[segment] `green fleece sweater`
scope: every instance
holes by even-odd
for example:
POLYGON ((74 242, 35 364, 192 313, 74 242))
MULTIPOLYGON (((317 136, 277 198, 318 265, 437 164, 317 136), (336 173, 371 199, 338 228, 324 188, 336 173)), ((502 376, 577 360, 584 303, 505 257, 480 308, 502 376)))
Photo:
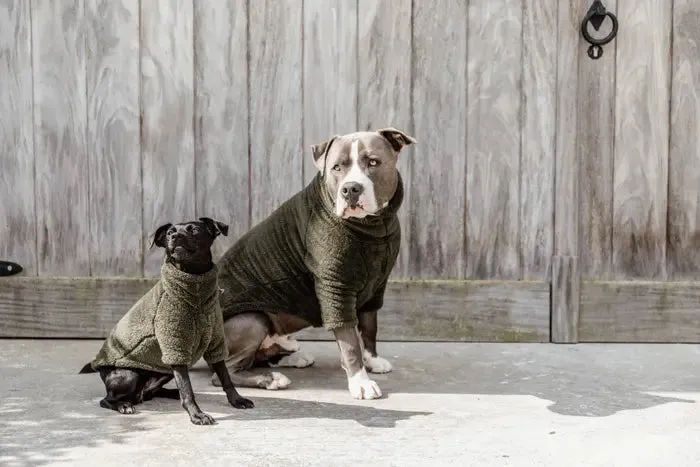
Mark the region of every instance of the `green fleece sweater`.
POLYGON ((202 275, 196 275, 185 273, 169 263, 164 263, 161 269, 161 278, 120 320, 111 331, 91 365, 93 369, 103 366, 138 368, 172 375, 171 365, 194 365, 202 356, 209 364, 224 360, 227 354, 223 331, 223 320, 219 303, 220 290, 217 286, 217 267, 202 275))
POLYGON ((219 262, 219 284, 222 289, 221 302, 224 319, 241 312, 256 311, 275 313, 283 311, 304 319, 313 326, 332 330, 347 324, 356 325, 358 312, 375 311, 381 308, 387 280, 397 258, 400 242, 400 231, 397 211, 403 200, 403 185, 400 177, 395 195, 378 216, 369 216, 363 219, 341 219, 333 213, 333 201, 324 184, 323 178, 318 174, 313 181, 238 240, 224 255, 219 262))

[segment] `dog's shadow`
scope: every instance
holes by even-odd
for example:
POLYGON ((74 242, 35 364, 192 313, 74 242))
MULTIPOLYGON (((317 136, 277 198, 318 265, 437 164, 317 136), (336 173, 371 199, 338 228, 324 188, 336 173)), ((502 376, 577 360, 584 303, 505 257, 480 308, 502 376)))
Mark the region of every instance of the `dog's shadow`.
MULTIPOLYGON (((244 421, 310 419, 351 420, 365 427, 372 428, 395 428, 397 422, 407 420, 413 417, 430 415, 434 412, 392 410, 364 405, 344 404, 260 396, 256 391, 246 395, 255 402, 255 409, 236 409, 227 404, 225 394, 197 393, 196 399, 199 406, 206 412, 230 412, 225 416, 215 416, 217 421, 237 420, 244 421)), ((178 402, 161 399, 154 399, 136 407, 138 411, 146 412, 169 413, 182 412, 178 402)))

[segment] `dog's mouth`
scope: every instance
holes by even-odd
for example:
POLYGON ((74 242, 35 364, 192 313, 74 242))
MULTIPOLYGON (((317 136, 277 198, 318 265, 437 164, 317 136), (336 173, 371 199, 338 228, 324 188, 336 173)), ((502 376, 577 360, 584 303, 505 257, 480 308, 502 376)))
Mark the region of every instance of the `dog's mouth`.
POLYGON ((194 250, 183 245, 177 245, 171 248, 170 247, 171 255, 172 255, 180 257, 189 255, 194 252, 194 250))
POLYGON ((357 203, 353 205, 346 205, 342 213, 341 217, 345 218, 352 217, 363 217, 372 213, 366 210, 362 204, 357 203))

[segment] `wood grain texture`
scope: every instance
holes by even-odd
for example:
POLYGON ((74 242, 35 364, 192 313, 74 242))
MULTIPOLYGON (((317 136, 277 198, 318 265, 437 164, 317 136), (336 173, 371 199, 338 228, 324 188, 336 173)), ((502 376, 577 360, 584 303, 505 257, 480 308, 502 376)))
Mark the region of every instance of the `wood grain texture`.
MULTIPOLYGON (((414 134, 411 110, 411 61, 412 49, 411 0, 394 0, 378 2, 373 0, 359 0, 358 33, 358 130, 371 131, 388 127, 393 127, 407 132, 419 141, 422 136, 414 134)), ((410 257, 410 200, 414 191, 411 178, 411 171, 416 155, 415 144, 404 148, 400 153, 398 167, 405 186, 404 203, 398 213, 401 228, 402 240, 398 258, 392 273, 391 278, 407 277, 410 257)))
POLYGON ((89 175, 90 263, 92 276, 113 275, 137 276, 142 274, 142 213, 140 207, 142 203, 139 106, 139 0, 85 0, 85 14, 87 61, 87 151, 89 158, 89 175))
POLYGON ((195 169, 193 123, 194 79, 193 74, 193 0, 155 0, 141 3, 141 98, 143 181, 143 195, 144 275, 159 275, 164 251, 158 248, 150 248, 151 236, 160 224, 194 219, 195 213, 195 169))
POLYGON ((556 118, 556 72, 557 46, 551 37, 557 26, 557 0, 552 0, 523 1, 522 80, 522 116, 520 178, 520 248, 522 273, 521 277, 526 280, 549 280, 551 272, 551 259, 553 252, 553 218, 554 202, 553 198, 556 118))
POLYGON ((520 250, 520 173, 522 49, 522 0, 472 0, 469 4, 468 74, 467 181, 466 195, 467 211, 466 223, 467 253, 466 277, 470 279, 519 279, 521 275, 520 250))
POLYGON ((581 298, 579 336, 579 342, 648 342, 671 343, 700 343, 700 326, 698 326, 698 303, 700 303, 700 285, 696 282, 635 281, 597 282, 583 282, 581 286, 581 298))
POLYGON ((415 151, 424 160, 419 164, 411 164, 411 194, 404 209, 410 212, 408 226, 410 233, 408 240, 409 262, 406 276, 424 278, 460 278, 464 276, 466 262, 464 221, 465 197, 465 165, 467 105, 466 87, 467 71, 467 7, 465 2, 454 0, 439 0, 435 2, 414 2, 413 17, 413 107, 414 131, 417 141, 415 151))
POLYGON ((580 275, 578 258, 567 256, 554 256, 552 264, 551 324, 551 341, 555 343, 578 343, 579 316, 580 312, 580 275))
MULTIPOLYGON (((549 338, 549 284, 541 282, 392 281, 388 287, 384 306, 379 315, 379 340, 413 341, 417 340, 519 342, 547 342, 549 338)), ((0 280, 0 318, 4 323, 0 331, 0 337, 103 338, 127 310, 155 283, 155 279, 118 278, 36 278, 17 277, 0 280)), ((322 329, 309 329, 298 334, 300 339, 332 339, 332 334, 322 329)))
POLYGON ((700 279, 700 4, 693 0, 676 0, 674 4, 673 19, 673 43, 671 109, 671 141, 669 159, 668 224, 668 277, 678 279, 700 279))
POLYGON ((577 108, 578 70, 580 54, 571 52, 579 50, 580 36, 580 23, 588 6, 578 0, 560 1, 558 7, 557 93, 557 100, 554 202, 554 254, 562 256, 574 256, 578 255, 579 211, 579 196, 577 150, 577 108))
POLYGON ((303 5, 303 128, 304 134, 302 163, 303 167, 303 183, 308 184, 318 171, 311 158, 310 146, 325 141, 335 134, 344 134, 357 131, 358 55, 357 51, 358 35, 357 27, 358 17, 358 8, 357 1, 338 0, 304 0, 303 5))
POLYGON ((33 121, 32 61, 30 4, 25 0, 13 0, 0 3, 0 74, 2 81, 0 88, 0 169, 0 212, 0 258, 14 261, 22 265, 26 275, 35 275, 37 271, 37 247, 36 236, 33 121))
POLYGON ((664 278, 666 274, 666 236, 668 155, 669 151, 670 47, 671 3, 665 0, 640 0, 636 2, 620 2, 617 15, 620 24, 624 26, 624 32, 617 36, 615 138, 613 226, 613 278, 664 278), (640 44, 644 44, 644 53, 640 53, 640 44))
POLYGON ((212 247, 215 259, 249 229, 249 148, 248 143, 247 0, 236 0, 232 2, 194 2, 195 130, 196 183, 196 215, 214 218, 229 225, 228 237, 219 236, 212 247))
MULTIPOLYGON (((613 194, 615 126, 615 67, 617 39, 603 46, 603 56, 596 60, 592 60, 587 56, 588 42, 581 40, 578 47, 579 63, 578 90, 578 146, 580 191, 579 254, 582 279, 610 279, 612 269, 613 194)), ((598 32, 589 26, 589 31, 593 37, 602 38, 608 35, 613 23, 607 18, 598 32)), ((617 7, 617 0, 609 0, 604 3, 607 10, 616 13, 617 7)))
POLYGON ((156 279, 138 278, 89 278, 85 277, 77 278, 56 277, 46 278, 30 278, 21 277, 0 280, 0 317, 8 320, 0 331, 0 337, 33 338, 49 337, 54 338, 103 338, 116 323, 146 291, 154 285, 156 279))
POLYGON ((38 275, 90 275, 90 221, 88 213, 89 187, 89 163, 86 145, 87 117, 84 1, 80 0, 51 1, 47 0, 31 0, 34 97, 34 113, 38 263, 38 275))
POLYGON ((302 148, 302 35, 303 26, 302 0, 290 0, 283 2, 271 0, 262 0, 249 3, 249 67, 251 181, 251 226, 261 221, 303 186, 302 180, 303 174, 302 157, 311 157, 308 148, 302 148))

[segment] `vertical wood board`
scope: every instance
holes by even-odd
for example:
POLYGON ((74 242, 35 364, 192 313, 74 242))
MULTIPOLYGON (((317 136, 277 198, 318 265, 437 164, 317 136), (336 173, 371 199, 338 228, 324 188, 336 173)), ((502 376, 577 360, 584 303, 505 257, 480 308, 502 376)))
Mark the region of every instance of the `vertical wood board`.
POLYGON ((418 135, 415 152, 423 156, 421 163, 411 165, 411 194, 406 207, 409 211, 409 265, 406 276, 418 278, 460 278, 464 276, 466 255, 464 235, 465 185, 467 106, 467 7, 465 2, 454 0, 439 0, 431 3, 414 2, 413 17, 413 104, 414 134, 418 135))
POLYGON ((69 275, 90 276, 90 221, 88 212, 89 190, 89 161, 86 144, 87 118, 84 0, 31 0, 34 98, 34 115, 38 260, 38 275, 69 275))
MULTIPOLYGON (((414 134, 411 110, 411 69, 412 43, 411 0, 395 0, 378 2, 373 0, 359 0, 358 33, 358 130, 372 131, 388 127, 394 127, 410 134, 420 141, 422 136, 414 134)), ((419 154, 414 145, 403 148, 399 156, 398 168, 404 183, 404 202, 398 213, 401 228, 402 240, 398 259, 392 274, 392 278, 408 276, 410 239, 411 198, 414 190, 411 177, 411 170, 419 154)))
POLYGON ((302 31, 303 27, 302 0, 290 0, 282 3, 271 0, 262 0, 249 3, 250 65, 249 86, 250 92, 251 211, 251 227, 260 222, 303 186, 302 179, 303 175, 302 158, 311 153, 302 149, 302 31))
POLYGON ((193 122, 194 81, 193 58, 193 0, 153 0, 148 2, 141 1, 141 98, 143 177, 143 197, 144 275, 150 276, 159 274, 163 259, 163 250, 156 247, 151 248, 152 235, 159 226, 168 222, 175 223, 194 219, 195 213, 195 168, 193 122))
POLYGON ((520 173, 520 247, 522 274, 523 280, 549 280, 551 272, 551 259, 553 252, 553 202, 556 113, 557 8, 557 0, 523 1, 522 84, 522 121, 520 173))
POLYGON ((30 4, 25 0, 13 0, 0 3, 0 75, 3 81, 0 90, 0 173, 0 224, 0 259, 11 260, 21 265, 27 275, 35 275, 37 271, 36 215, 35 208, 34 147, 31 28, 30 4))
POLYGON ((666 248, 667 180, 669 145, 670 51, 671 2, 664 0, 641 0, 634 2, 620 2, 617 16, 625 31, 616 37, 617 46, 616 75, 615 147, 613 209, 613 277, 617 279, 635 278, 662 279, 666 276, 666 248))
POLYGON ((229 225, 228 237, 217 237, 212 249, 216 259, 231 245, 249 229, 249 206, 250 202, 248 124, 247 0, 237 0, 230 2, 194 2, 195 125, 196 189, 196 216, 213 218, 229 225))
POLYGON ((669 157, 668 227, 668 278, 700 280, 700 3, 693 0, 675 0, 673 15, 673 41, 671 109, 671 141, 669 157))
POLYGON ((340 135, 357 131, 358 67, 357 36, 358 9, 357 1, 337 0, 305 0, 303 7, 303 123, 304 140, 302 153, 303 183, 308 184, 318 172, 311 157, 310 146, 327 140, 335 134, 340 135))
POLYGON ((85 0, 85 18, 87 58, 87 152, 89 159, 89 182, 90 256, 91 274, 95 276, 139 276, 142 271, 142 195, 139 107, 139 0, 85 0))
MULTIPOLYGON (((519 279, 521 274, 520 255, 520 170, 522 50, 522 0, 471 0, 468 10, 468 107, 466 189, 466 224, 467 252, 466 277, 470 279, 519 279)), ((452 157, 459 153, 452 152, 452 157)))

